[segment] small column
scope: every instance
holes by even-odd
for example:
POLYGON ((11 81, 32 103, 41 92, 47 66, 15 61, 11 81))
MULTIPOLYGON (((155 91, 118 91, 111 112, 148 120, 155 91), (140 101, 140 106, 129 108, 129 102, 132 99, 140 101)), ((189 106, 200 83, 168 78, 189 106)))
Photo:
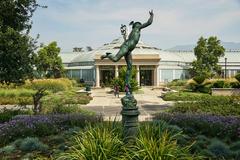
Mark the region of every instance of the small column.
POLYGON ((158 83, 159 79, 158 76, 159 78, 158 73, 158 67, 157 65, 154 69, 154 86, 158 86, 159 82, 158 83))
POLYGON ((176 79, 176 75, 175 77, 176 73, 176 71, 177 70, 173 69, 173 76, 172 74, 173 79, 172 80, 176 79))
POLYGON ((119 74, 118 65, 115 65, 115 78, 119 77, 119 74))
POLYGON ((136 75, 136 79, 138 83, 138 86, 140 86, 140 72, 139 65, 136 65, 137 74, 136 75))
POLYGON ((163 82, 162 77, 162 69, 160 69, 158 73, 159 73, 159 82, 163 82))
POLYGON ((100 74, 99 71, 100 73, 99 69, 99 65, 96 65, 96 87, 100 87, 100 74))

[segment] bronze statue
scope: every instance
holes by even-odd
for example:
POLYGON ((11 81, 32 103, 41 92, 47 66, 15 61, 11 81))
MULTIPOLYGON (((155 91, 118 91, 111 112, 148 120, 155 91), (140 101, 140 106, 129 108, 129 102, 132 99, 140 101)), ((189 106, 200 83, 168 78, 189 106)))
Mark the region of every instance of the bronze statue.
POLYGON ((128 88, 126 92, 127 95, 132 93, 130 92, 132 92, 130 84, 132 67, 132 58, 131 51, 133 51, 136 46, 138 42, 140 37, 140 30, 152 24, 153 18, 153 11, 149 11, 150 17, 147 22, 142 24, 143 23, 131 21, 129 25, 132 25, 132 30, 127 39, 125 30, 126 26, 122 25, 121 28, 122 35, 123 34, 125 34, 124 37, 124 43, 120 46, 120 50, 118 52, 115 56, 110 53, 106 53, 106 54, 101 56, 101 59, 108 58, 112 61, 115 62, 119 61, 124 55, 125 60, 127 64, 127 69, 125 83, 126 87, 128 88))

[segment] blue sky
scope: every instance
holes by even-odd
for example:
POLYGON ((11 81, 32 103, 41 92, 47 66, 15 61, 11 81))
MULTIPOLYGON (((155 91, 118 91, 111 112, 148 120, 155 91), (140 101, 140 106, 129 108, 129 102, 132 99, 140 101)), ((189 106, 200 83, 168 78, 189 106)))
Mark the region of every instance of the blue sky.
POLYGON ((149 15, 148 11, 153 9, 154 13, 154 21, 152 25, 142 31, 141 36, 141 40, 150 45, 163 49, 171 48, 176 45, 189 44, 195 44, 200 36, 216 36, 223 41, 230 42, 240 42, 240 0, 39 0, 38 3, 42 5, 48 5, 47 9, 40 8, 34 13, 31 34, 34 38, 39 32, 40 36, 38 41, 42 43, 47 44, 52 41, 57 41, 63 52, 72 50, 73 47, 78 47, 91 46, 95 48, 99 47, 105 43, 111 42, 112 40, 120 36, 120 24, 129 24, 131 20, 143 22, 147 21, 149 15))

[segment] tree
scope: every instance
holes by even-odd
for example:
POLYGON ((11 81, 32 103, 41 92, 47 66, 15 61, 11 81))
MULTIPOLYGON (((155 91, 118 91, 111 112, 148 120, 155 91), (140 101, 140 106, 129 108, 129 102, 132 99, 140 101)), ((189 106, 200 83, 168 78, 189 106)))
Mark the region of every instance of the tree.
MULTIPOLYGON (((126 83, 125 85, 126 72, 127 68, 125 66, 123 67, 119 70, 119 76, 118 78, 114 78, 112 82, 112 85, 117 85, 119 86, 119 90, 122 92, 124 92, 125 87, 126 83)), ((132 75, 131 73, 132 77, 130 83, 131 86, 133 91, 137 90, 138 88, 138 84, 136 78, 137 71, 136 68, 133 67, 132 71, 132 75)))
POLYGON ((52 42, 48 45, 47 46, 43 46, 38 52, 38 54, 35 59, 36 66, 38 73, 42 76, 40 77, 44 77, 51 78, 49 77, 59 78, 63 76, 64 70, 61 57, 59 57, 59 54, 61 49, 58 47, 57 46, 57 42, 53 41, 55 42, 52 42))
POLYGON ((195 76, 202 76, 206 78, 208 78, 220 73, 221 72, 221 68, 218 64, 219 60, 220 57, 224 56, 225 49, 224 48, 220 43, 220 40, 216 39, 218 38, 213 36, 207 39, 202 37, 200 37, 197 43, 197 45, 194 49, 194 53, 196 57, 196 60, 192 62, 192 66, 191 71, 194 77, 195 76))
POLYGON ((0 3, 0 83, 17 83, 24 82, 25 79, 32 77, 33 69, 33 63, 34 51, 36 48, 36 41, 31 38, 28 34, 32 25, 31 18, 34 12, 37 8, 39 6, 36 2, 36 0, 1 0, 0 3))
POLYGON ((21 83, 25 81, 25 79, 30 78, 32 77, 33 69, 33 60, 35 45, 35 41, 28 36, 27 35, 23 35, 11 28, 8 28, 5 33, 0 31, 0 82, 3 83, 21 83))

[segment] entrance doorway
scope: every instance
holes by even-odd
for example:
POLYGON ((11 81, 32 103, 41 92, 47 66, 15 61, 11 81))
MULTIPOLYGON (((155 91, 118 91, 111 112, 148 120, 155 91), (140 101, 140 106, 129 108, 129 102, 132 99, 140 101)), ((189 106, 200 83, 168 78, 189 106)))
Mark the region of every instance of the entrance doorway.
POLYGON ((104 87, 105 86, 110 86, 111 83, 115 75, 115 71, 113 70, 100 70, 100 85, 104 87))
POLYGON ((140 86, 153 86, 153 70, 140 70, 140 86))

